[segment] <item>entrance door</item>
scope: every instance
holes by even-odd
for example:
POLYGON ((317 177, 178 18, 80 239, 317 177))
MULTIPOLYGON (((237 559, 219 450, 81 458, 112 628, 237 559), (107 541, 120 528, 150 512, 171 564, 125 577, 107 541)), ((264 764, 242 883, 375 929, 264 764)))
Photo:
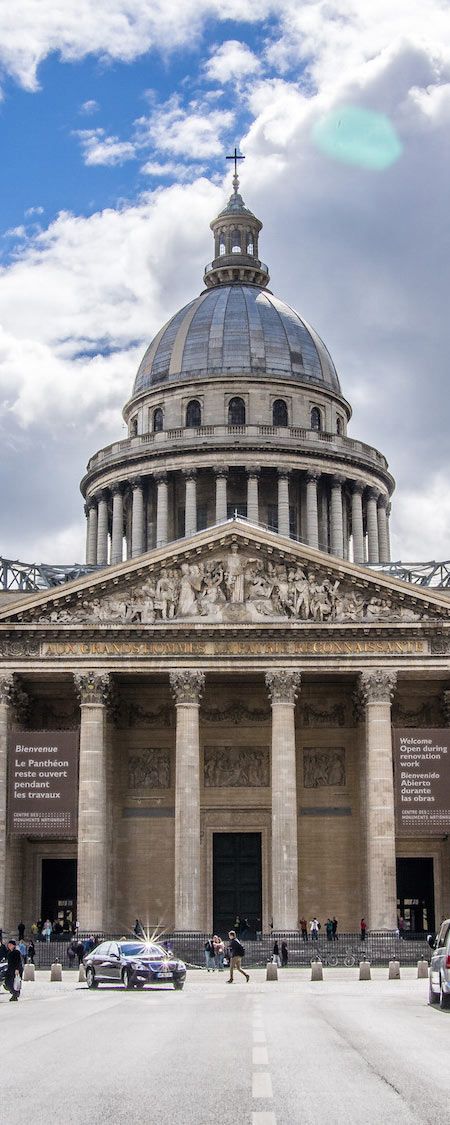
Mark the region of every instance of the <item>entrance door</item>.
POLYGON ((215 833, 213 839, 213 931, 225 937, 237 918, 248 921, 250 934, 254 934, 262 929, 262 896, 261 833, 215 833))
POLYGON ((435 931, 434 884, 433 859, 428 857, 419 858, 401 858, 397 860, 397 907, 399 916, 404 918, 406 932, 422 933, 435 931))
POLYGON ((43 921, 48 918, 53 922, 59 922, 63 930, 70 930, 71 924, 76 921, 77 859, 42 859, 42 868, 41 917, 43 921))

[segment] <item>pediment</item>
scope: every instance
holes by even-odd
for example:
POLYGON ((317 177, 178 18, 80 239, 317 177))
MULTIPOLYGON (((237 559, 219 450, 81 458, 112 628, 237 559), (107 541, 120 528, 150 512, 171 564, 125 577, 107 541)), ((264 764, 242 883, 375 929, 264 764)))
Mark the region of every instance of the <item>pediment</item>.
POLYGON ((235 520, 141 556, 137 559, 92 573, 73 583, 23 599, 0 613, 0 625, 39 624, 44 626, 123 627, 130 629, 186 624, 207 625, 289 624, 301 627, 328 624, 334 625, 433 622, 450 618, 450 602, 442 594, 418 588, 283 538, 275 534, 235 520))

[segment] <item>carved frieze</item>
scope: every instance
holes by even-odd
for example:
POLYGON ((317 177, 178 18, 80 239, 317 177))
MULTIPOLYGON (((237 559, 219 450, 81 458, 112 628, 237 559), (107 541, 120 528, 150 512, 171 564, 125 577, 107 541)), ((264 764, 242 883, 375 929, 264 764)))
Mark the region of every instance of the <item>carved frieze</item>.
POLYGON ((40 645, 40 641, 38 637, 34 635, 10 636, 4 635, 0 635, 0 657, 30 657, 39 655, 40 645))
POLYGON ((130 790, 145 789, 170 789, 170 750, 161 748, 147 748, 129 754, 128 761, 128 785, 130 790))
POLYGON ((319 708, 309 703, 300 704, 300 726, 305 727, 324 727, 345 726, 346 722, 346 712, 345 705, 341 703, 336 703, 327 708, 319 708))
POLYGON ((222 708, 210 708, 202 707, 202 720, 206 723, 220 723, 226 725, 244 725, 248 723, 255 723, 268 722, 270 719, 270 708, 249 708, 239 700, 231 703, 222 708))
POLYGON ((268 787, 270 783, 270 764, 268 747, 253 747, 235 745, 231 746, 205 746, 204 755, 204 786, 218 788, 225 787, 268 787))
POLYGON ((303 751, 303 784, 305 788, 318 788, 336 786, 346 786, 346 772, 345 747, 325 747, 319 748, 305 747, 303 751))

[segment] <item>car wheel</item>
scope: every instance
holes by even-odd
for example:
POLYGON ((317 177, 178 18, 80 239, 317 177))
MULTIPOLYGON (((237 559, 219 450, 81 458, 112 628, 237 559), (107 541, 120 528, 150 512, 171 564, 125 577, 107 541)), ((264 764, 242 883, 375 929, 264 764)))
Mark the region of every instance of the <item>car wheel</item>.
POLYGON ((442 985, 442 980, 440 986, 439 1002, 441 1010, 450 1009, 450 995, 444 993, 442 985))
POLYGON ((86 970, 86 981, 88 988, 93 989, 98 988, 98 983, 95 977, 94 969, 90 965, 86 970))
POLYGON ((124 986, 127 990, 131 990, 133 987, 131 976, 128 970, 124 968, 122 975, 122 982, 124 986))
POLYGON ((438 1004, 440 998, 439 994, 433 991, 431 983, 431 978, 429 984, 429 993, 428 1000, 430 1005, 434 1005, 438 1004))
POLYGON ((182 990, 184 986, 184 982, 176 981, 174 983, 174 990, 182 990))

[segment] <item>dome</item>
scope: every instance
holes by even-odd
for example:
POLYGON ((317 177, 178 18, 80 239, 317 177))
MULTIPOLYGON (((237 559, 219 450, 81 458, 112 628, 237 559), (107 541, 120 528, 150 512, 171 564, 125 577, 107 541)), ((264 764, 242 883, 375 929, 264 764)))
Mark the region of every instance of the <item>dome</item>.
POLYGON ((341 394, 339 381, 331 356, 317 333, 297 313, 267 290, 255 285, 231 283, 218 285, 206 291, 175 314, 160 331, 148 348, 139 367, 133 390, 133 396, 163 382, 177 381, 198 375, 210 378, 233 375, 288 378, 298 383, 313 383, 341 394))

